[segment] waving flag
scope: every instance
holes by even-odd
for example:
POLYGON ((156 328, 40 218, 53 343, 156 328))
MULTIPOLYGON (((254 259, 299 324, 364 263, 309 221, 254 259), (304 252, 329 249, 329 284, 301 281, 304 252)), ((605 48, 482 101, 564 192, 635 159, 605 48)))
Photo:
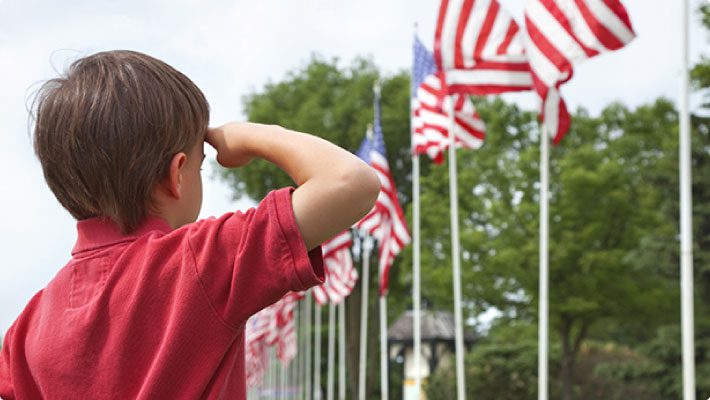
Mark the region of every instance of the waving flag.
POLYGON ((388 286, 388 274, 395 257, 411 239, 402 210, 397 197, 397 191, 390 170, 386 155, 386 150, 381 126, 380 95, 378 88, 375 92, 375 107, 374 130, 371 139, 366 137, 358 152, 358 156, 375 169, 381 182, 381 189, 373 209, 358 223, 357 227, 376 238, 379 243, 379 290, 380 296, 386 295, 388 286))
POLYGON ((297 350, 297 340, 294 316, 294 310, 298 302, 305 296, 300 293, 290 292, 279 301, 276 314, 278 338, 277 343, 277 357, 285 367, 296 356, 297 350))
POLYGON ((272 322, 275 318, 273 314, 274 308, 271 306, 264 309, 251 317, 247 322, 245 330, 245 359, 246 379, 248 387, 253 387, 258 385, 262 382, 264 374, 268 366, 267 347, 266 339, 272 327, 272 322))
POLYGON ((627 12, 619 0, 530 0, 527 4, 525 12, 525 20, 527 31, 526 49, 529 57, 534 80, 534 88, 543 101, 542 113, 548 133, 552 136, 555 143, 559 142, 569 128, 570 117, 565 104, 559 93, 559 86, 571 78, 573 73, 573 64, 595 56, 603 52, 616 50, 626 45, 635 37, 627 12))
POLYGON ((447 92, 477 95, 495 94, 504 92, 529 90, 533 84, 524 48, 523 36, 517 23, 500 5, 497 0, 442 0, 440 6, 435 34, 435 59, 440 70, 446 73, 447 92))
POLYGON ((268 365, 267 346, 276 346, 278 358, 285 367, 297 354, 297 341, 294 317, 294 310, 298 302, 305 296, 301 293, 289 292, 277 302, 253 315, 247 322, 245 332, 245 365, 247 373, 247 385, 252 387, 261 383, 265 371, 268 365))
MULTIPOLYGON (((443 105, 446 94, 442 84, 441 73, 437 72, 435 62, 433 57, 416 36, 414 46, 414 62, 412 73, 413 96, 412 101, 412 114, 414 153, 419 154, 426 154, 437 163, 443 162, 445 151, 448 147, 449 116, 443 105)), ((454 95, 455 123, 455 138, 457 146, 475 149, 482 145, 485 135, 485 125, 478 115, 471 101, 467 95, 454 95)))
POLYGON ((350 230, 348 229, 322 245, 323 258, 325 269, 326 279, 324 284, 312 288, 312 293, 316 302, 321 305, 331 302, 334 304, 338 304, 344 300, 352 291, 357 281, 358 277, 357 271, 354 267, 350 251, 352 244, 352 236, 350 230))

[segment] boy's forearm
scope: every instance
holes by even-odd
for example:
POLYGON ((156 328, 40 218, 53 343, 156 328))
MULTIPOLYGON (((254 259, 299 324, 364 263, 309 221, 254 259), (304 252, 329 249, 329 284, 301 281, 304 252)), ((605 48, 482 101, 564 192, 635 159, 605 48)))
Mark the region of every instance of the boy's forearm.
POLYGON ((290 130, 274 125, 248 124, 250 132, 246 145, 254 156, 265 159, 275 164, 289 175, 298 186, 317 176, 340 176, 367 167, 365 163, 354 155, 335 145, 325 140, 315 136, 290 130))
POLYGON ((298 186, 292 197, 293 210, 306 245, 310 250, 350 226, 365 215, 371 209, 380 190, 380 182, 374 170, 353 154, 323 139, 307 134, 292 131, 276 126, 249 124, 241 128, 249 131, 243 137, 243 144, 251 156, 262 158, 275 164, 289 174, 298 186))

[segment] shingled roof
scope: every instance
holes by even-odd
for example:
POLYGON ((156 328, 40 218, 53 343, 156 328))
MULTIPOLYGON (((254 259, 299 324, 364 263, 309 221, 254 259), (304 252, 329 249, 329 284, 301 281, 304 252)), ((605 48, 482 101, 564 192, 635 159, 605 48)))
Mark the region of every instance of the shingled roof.
MULTIPOLYGON (((454 341, 455 337, 455 324, 453 315, 449 312, 439 311, 421 310, 421 338, 423 342, 432 341, 454 341)), ((394 324, 388 329, 388 341, 395 342, 412 342, 413 338, 413 311, 409 310, 402 314, 394 324)), ((475 340, 474 335, 470 332, 464 333, 464 341, 470 343, 475 340)))

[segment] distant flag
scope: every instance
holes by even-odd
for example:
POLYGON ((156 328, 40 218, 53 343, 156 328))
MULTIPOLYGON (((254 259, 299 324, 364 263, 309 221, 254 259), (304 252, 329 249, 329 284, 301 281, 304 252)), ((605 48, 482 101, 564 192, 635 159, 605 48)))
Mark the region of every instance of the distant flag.
POLYGON ((282 364, 286 366, 297 354, 297 339, 294 314, 294 310, 298 303, 304 296, 302 293, 291 292, 286 295, 278 302, 279 306, 276 312, 278 337, 277 344, 277 357, 282 364))
POLYGON ((247 386, 252 387, 262 382, 263 375, 268 366, 267 346, 276 346, 277 357, 282 364, 287 365, 297 354, 297 340, 294 317, 294 310, 298 302, 305 296, 301 293, 289 292, 277 302, 253 315, 247 322, 245 332, 245 351, 247 378, 247 386))
POLYGON ((524 49, 523 36, 518 25, 508 12, 501 7, 497 0, 442 0, 440 6, 435 34, 435 48, 434 55, 439 69, 446 73, 447 93, 464 93, 474 95, 496 94, 505 92, 530 90, 532 83, 529 67, 524 49))
POLYGON ((425 80, 428 76, 437 73, 438 71, 433 55, 427 50, 425 46, 415 34, 413 47, 414 63, 412 70, 412 80, 411 84, 412 88, 411 97, 416 98, 418 88, 425 80))
POLYGON ((268 360, 266 348, 267 347, 266 338, 269 332, 273 316, 271 306, 252 316, 247 322, 245 332, 245 359, 246 379, 248 387, 253 387, 258 385, 262 382, 264 374, 268 366, 268 360))
MULTIPOLYGON (((448 115, 443 105, 443 100, 446 95, 445 89, 442 85, 441 73, 437 72, 436 65, 433 56, 415 35, 414 46, 414 63, 412 71, 412 85, 413 89, 412 100, 412 114, 414 153, 419 154, 426 154, 437 163, 443 162, 444 154, 449 144, 448 133, 450 124, 448 115)), ((475 149, 482 145, 485 135, 485 125, 478 115, 468 95, 454 95, 455 123, 455 138, 458 146, 475 149)))
POLYGON ((357 224, 358 228, 373 236, 379 243, 379 290, 380 296, 386 295, 388 286, 388 276, 395 257, 411 239, 403 212, 398 199, 395 185, 386 156, 386 151, 381 124, 380 97, 378 88, 375 92, 375 115, 372 139, 366 137, 357 155, 375 169, 381 182, 381 189, 373 209, 357 224))
POLYGON ((548 133, 552 136, 555 143, 559 142, 568 130, 570 123, 570 117, 565 104, 559 93, 559 86, 571 78, 573 73, 573 64, 592 57, 606 51, 617 50, 631 41, 635 36, 628 14, 619 0, 528 0, 525 12, 525 20, 527 31, 526 49, 533 74, 535 89, 542 99, 542 114, 548 133))
POLYGON ((350 250, 352 243, 352 236, 349 229, 340 233, 332 239, 327 241, 322 245, 322 249, 326 278, 325 283, 312 288, 312 294, 317 304, 322 305, 331 302, 334 304, 338 304, 344 300, 352 291, 357 281, 358 277, 357 271, 354 267, 350 250))

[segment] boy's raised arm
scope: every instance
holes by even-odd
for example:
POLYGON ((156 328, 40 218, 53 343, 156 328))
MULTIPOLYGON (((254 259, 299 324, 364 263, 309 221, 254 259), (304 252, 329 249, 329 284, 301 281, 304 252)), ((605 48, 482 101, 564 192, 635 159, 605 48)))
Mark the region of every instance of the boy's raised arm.
POLYGON ((293 211, 307 249, 311 250, 359 220, 371 209, 380 190, 380 182, 374 170, 353 154, 323 139, 307 134, 291 131, 278 126, 247 123, 231 123, 209 130, 206 139, 217 151, 217 160, 222 166, 230 168, 241 167, 256 157, 265 159, 275 164, 289 174, 298 186, 292 197, 293 211))

